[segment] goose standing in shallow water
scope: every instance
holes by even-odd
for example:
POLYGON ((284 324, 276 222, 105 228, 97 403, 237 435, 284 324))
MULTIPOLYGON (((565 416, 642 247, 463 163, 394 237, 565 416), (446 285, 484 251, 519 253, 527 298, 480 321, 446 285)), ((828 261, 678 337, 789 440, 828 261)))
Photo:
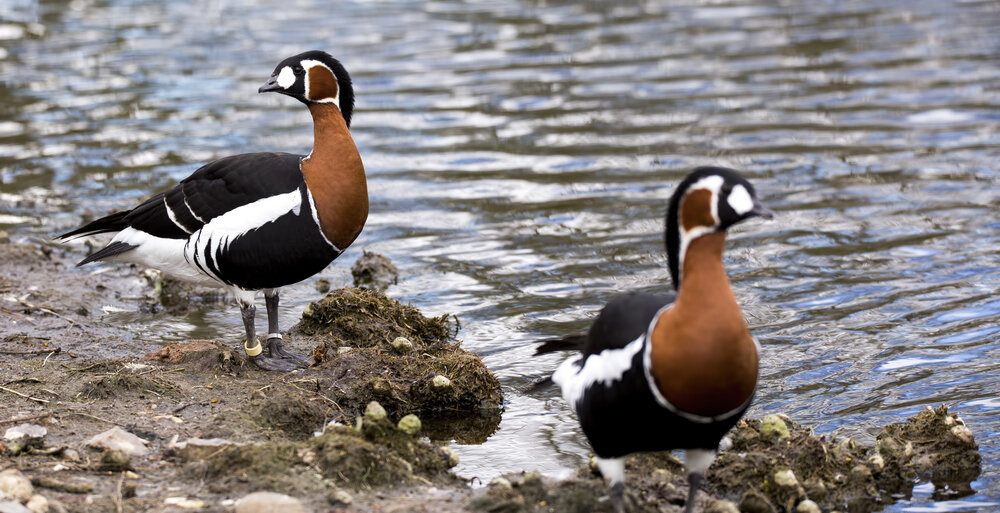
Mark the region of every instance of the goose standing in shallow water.
POLYGON ((261 369, 287 371, 308 366, 306 360, 283 349, 278 323, 278 288, 304 280, 324 269, 352 243, 361 232, 368 216, 368 197, 364 168, 349 129, 355 99, 350 77, 340 62, 323 51, 309 51, 281 61, 259 92, 278 92, 305 103, 313 117, 314 143, 309 156, 281 153, 252 153, 226 157, 207 164, 169 190, 156 195, 131 210, 114 213, 58 237, 64 239, 102 233, 117 232, 109 244, 81 261, 78 266, 99 260, 133 263, 154 268, 188 282, 225 288, 234 295, 241 311, 247 338, 244 348, 251 360, 261 369), (263 346, 256 338, 254 298, 263 290, 268 318, 268 336, 263 346))
POLYGON ((582 353, 564 361, 550 377, 577 415, 584 433, 596 454, 599 469, 609 484, 615 511, 624 511, 625 456, 631 453, 686 449, 685 463, 690 487, 685 512, 690 513, 703 475, 713 461, 720 441, 748 408, 757 385, 759 348, 750 334, 722 263, 726 230, 734 224, 756 216, 771 218, 774 214, 757 200, 753 186, 732 169, 702 166, 687 176, 674 192, 667 211, 666 240, 669 268, 677 294, 625 294, 609 301, 586 334, 542 341, 535 354, 574 349, 582 353))

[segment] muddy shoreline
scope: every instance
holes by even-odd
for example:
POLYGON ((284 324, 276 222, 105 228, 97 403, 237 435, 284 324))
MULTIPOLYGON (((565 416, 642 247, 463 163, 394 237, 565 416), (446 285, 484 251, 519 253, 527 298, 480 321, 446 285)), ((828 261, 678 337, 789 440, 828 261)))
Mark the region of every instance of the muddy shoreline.
MULTIPOLYGON (((481 443, 497 428, 504 403, 498 381, 476 356, 461 349, 454 317, 426 318, 417 310, 365 289, 335 289, 305 309, 301 322, 289 330, 288 344, 301 352, 311 352, 320 363, 306 371, 280 375, 249 368, 235 339, 189 341, 161 347, 130 331, 101 321, 102 311, 111 308, 185 309, 220 299, 211 294, 177 287, 126 265, 96 275, 69 270, 79 255, 43 242, 0 243, 0 320, 0 384, 0 433, 24 425, 44 428, 44 435, 6 438, 0 446, 0 471, 33 484, 23 504, 41 495, 48 511, 235 511, 240 500, 256 491, 272 491, 294 497, 306 511, 610 511, 602 481, 590 468, 582 467, 574 478, 556 482, 529 472, 505 476, 475 490, 448 471, 456 456, 433 442, 481 443), (115 428, 140 439, 134 452, 105 447, 91 448, 91 439, 115 428)), ((745 420, 730 434, 731 445, 710 472, 698 505, 710 511, 875 511, 909 494, 917 480, 934 481, 940 499, 967 495, 981 465, 973 435, 955 414, 939 407, 885 428, 869 448, 850 440, 828 440, 782 416, 745 420)), ((677 459, 665 454, 636 457, 629 461, 629 500, 633 511, 680 511, 686 489, 677 459)))

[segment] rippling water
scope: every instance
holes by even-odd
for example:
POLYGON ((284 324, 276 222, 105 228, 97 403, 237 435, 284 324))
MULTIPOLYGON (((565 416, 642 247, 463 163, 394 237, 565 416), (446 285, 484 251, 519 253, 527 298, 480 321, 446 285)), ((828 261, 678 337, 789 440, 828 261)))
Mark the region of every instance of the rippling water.
MULTIPOLYGON (((80 215, 129 206, 149 191, 165 188, 207 160, 239 152, 270 150, 308 152, 313 134, 305 108, 287 98, 255 94, 278 60, 310 48, 326 49, 342 60, 355 78, 359 101, 353 131, 369 172, 372 213, 367 228, 348 254, 323 274, 336 284, 348 281, 347 265, 364 249, 385 253, 402 269, 403 278, 389 293, 430 313, 456 312, 463 321, 464 346, 479 353, 502 379, 509 402, 500 429, 485 444, 460 446, 460 474, 485 480, 499 473, 533 468, 561 476, 582 463, 588 450, 567 407, 555 394, 525 395, 521 390, 557 365, 558 357, 531 359, 530 340, 584 328, 605 300, 624 289, 664 290, 669 286, 660 232, 666 199, 688 168, 704 163, 742 168, 778 216, 774 222, 750 222, 732 234, 726 259, 737 294, 764 349, 762 379, 752 416, 781 411, 825 431, 871 439, 881 425, 943 402, 952 406, 973 427, 984 455, 984 471, 971 498, 931 504, 931 489, 920 485, 895 511, 1000 509, 1000 76, 1000 5, 993 1, 859 1, 553 2, 522 0, 408 2, 214 1, 196 9, 178 1, 149 5, 121 0, 7 0, 0 13, 0 227, 17 237, 51 235, 79 221, 80 215)), ((133 317, 134 322, 165 340, 240 332, 234 308, 217 307, 186 318, 133 317)), ((289 326, 316 293, 307 282, 283 295, 282 325, 289 326)))

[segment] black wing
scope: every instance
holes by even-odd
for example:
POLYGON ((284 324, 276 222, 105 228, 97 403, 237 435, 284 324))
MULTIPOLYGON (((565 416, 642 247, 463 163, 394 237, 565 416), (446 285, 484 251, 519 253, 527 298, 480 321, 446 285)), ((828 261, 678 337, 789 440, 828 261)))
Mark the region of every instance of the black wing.
POLYGON ((58 237, 62 238, 119 231, 128 226, 158 237, 184 239, 214 218, 240 206, 268 197, 293 191, 304 182, 300 167, 301 156, 287 153, 250 153, 223 158, 204 165, 171 189, 156 195, 129 211, 117 212, 58 237))
POLYGON ((652 294, 636 292, 630 292, 614 298, 603 308, 587 334, 587 339, 582 349, 585 356, 598 353, 606 349, 624 347, 644 333, 658 311, 664 307, 674 302, 676 296, 672 294, 652 294))

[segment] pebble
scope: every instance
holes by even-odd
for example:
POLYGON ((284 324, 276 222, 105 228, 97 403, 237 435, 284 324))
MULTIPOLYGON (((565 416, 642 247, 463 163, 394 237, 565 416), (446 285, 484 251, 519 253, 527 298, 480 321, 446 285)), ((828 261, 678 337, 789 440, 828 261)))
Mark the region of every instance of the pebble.
POLYGON ((129 469, 131 466, 131 459, 128 453, 124 451, 113 449, 107 449, 101 454, 99 466, 102 470, 113 471, 121 471, 129 469))
POLYGON ((164 500, 164 504, 176 506, 185 509, 202 509, 208 506, 204 501, 197 499, 189 499, 185 497, 168 497, 164 500))
POLYGON ((413 345, 411 341, 404 337, 396 337, 391 343, 391 348, 398 353, 410 353, 413 349, 413 345))
POLYGON ((736 503, 726 500, 715 500, 710 502, 703 512, 706 513, 740 513, 739 507, 736 503))
POLYGON ((791 488, 796 487, 799 483, 793 471, 789 469, 775 471, 774 478, 774 483, 779 486, 791 488))
POLYGON ((443 375, 438 374, 432 379, 432 383, 433 387, 438 388, 446 388, 451 387, 452 384, 450 379, 443 375))
POLYGON ((973 446, 975 445, 973 434, 969 428, 963 424, 955 424, 950 430, 951 434, 960 440, 964 445, 973 446))
POLYGON ((420 419, 415 414, 409 414, 400 419, 397 426, 399 430, 409 435, 415 435, 419 433, 422 427, 420 419))
POLYGON ((47 429, 38 425, 25 423, 20 425, 12 427, 6 430, 4 437, 5 440, 16 440, 24 437, 33 438, 41 438, 47 435, 47 429))
POLYGON ((761 422, 760 431, 761 437, 767 440, 781 440, 789 437, 790 433, 787 425, 785 422, 779 415, 772 414, 764 417, 761 422))
POLYGON ((0 500, 14 500, 23 503, 29 501, 33 494, 33 487, 30 480, 19 471, 15 469, 10 469, 0 472, 0 500))
POLYGON ((327 493, 327 499, 330 504, 335 505, 350 505, 353 501, 353 497, 347 492, 339 488, 335 488, 327 493))
POLYGON ((450 468, 458 465, 460 461, 458 454, 452 449, 448 447, 441 447, 441 449, 445 454, 450 468))
POLYGON ((31 499, 24 505, 27 509, 34 513, 48 513, 49 509, 49 503, 47 499, 43 496, 36 494, 31 497, 31 499))
POLYGON ((380 420, 385 419, 387 415, 386 411, 382 405, 376 401, 370 401, 366 407, 364 416, 371 420, 380 420))
POLYGON ((147 441, 116 426, 116 427, 97 435, 85 442, 85 446, 101 449, 111 449, 121 451, 131 456, 145 456, 148 452, 147 441))
POLYGON ((300 500, 287 495, 271 492, 254 492, 238 500, 235 504, 235 513, 272 513, 278 511, 282 513, 307 513, 300 500))
POLYGON ((822 513, 821 509, 816 502, 806 499, 799 503, 795 509, 795 513, 822 513))
POLYGON ((512 489, 512 485, 510 481, 503 477, 495 477, 489 484, 490 488, 494 487, 507 490, 512 489))

